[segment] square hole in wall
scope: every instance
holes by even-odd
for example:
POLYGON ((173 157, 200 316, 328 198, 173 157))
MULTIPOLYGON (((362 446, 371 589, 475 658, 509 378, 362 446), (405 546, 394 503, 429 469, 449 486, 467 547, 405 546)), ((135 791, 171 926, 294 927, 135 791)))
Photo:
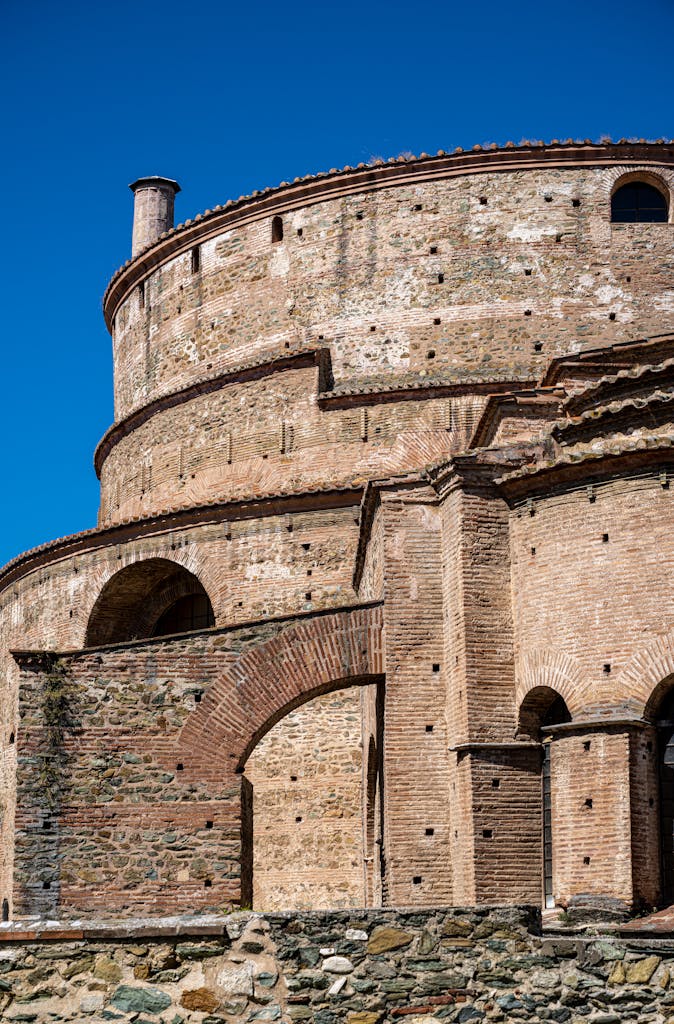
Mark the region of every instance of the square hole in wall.
POLYGON ((440 671, 440 664, 438 663, 433 663, 432 668, 433 673, 439 673, 440 671))
POLYGON ((425 829, 425 835, 430 836, 434 835, 434 828, 430 827, 425 829))
POLYGON ((426 724, 425 729, 426 733, 432 733, 435 727, 431 724, 426 724))
POLYGON ((500 779, 494 777, 491 781, 491 786, 496 789, 501 787, 500 786, 500 779))
POLYGON ((413 876, 412 880, 414 885, 420 885, 422 882, 422 876, 413 876))
POLYGON ((205 828, 209 830, 213 828, 213 821, 211 820, 207 820, 205 824, 205 828))
POLYGON ((484 829, 483 828, 482 833, 483 838, 492 838, 493 834, 493 830, 491 829, 484 829))

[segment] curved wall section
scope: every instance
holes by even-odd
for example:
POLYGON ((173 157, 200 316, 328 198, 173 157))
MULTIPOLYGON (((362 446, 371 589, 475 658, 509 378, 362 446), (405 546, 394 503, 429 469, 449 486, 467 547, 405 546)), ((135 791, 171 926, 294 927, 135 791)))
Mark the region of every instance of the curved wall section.
MULTIPOLYGON (((285 211, 283 240, 272 242, 272 214, 256 199, 221 232, 208 218, 185 234, 186 249, 141 272, 148 255, 123 272, 110 294, 124 296, 106 309, 114 324, 115 412, 117 420, 156 398, 238 365, 285 354, 298 343, 329 347, 336 384, 450 372, 459 377, 506 370, 524 379, 539 374, 552 357, 572 349, 649 335, 674 313, 674 295, 666 268, 674 255, 671 224, 610 224, 610 197, 614 181, 642 165, 636 157, 631 164, 617 147, 612 166, 605 166, 612 147, 597 147, 596 166, 537 167, 496 171, 492 169, 409 183, 402 181, 321 200, 321 182, 293 208, 285 211)), ((649 168, 670 188, 672 180, 667 147, 653 147, 665 162, 649 168)), ((174 251, 180 242, 180 230, 171 241, 174 251)))

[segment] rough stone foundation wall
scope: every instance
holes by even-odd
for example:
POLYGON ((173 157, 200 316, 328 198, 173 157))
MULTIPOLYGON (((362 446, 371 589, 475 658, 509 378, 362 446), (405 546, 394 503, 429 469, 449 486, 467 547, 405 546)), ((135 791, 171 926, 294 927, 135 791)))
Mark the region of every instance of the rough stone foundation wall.
POLYGON ((3 1021, 34 1024, 116 1021, 143 1024, 246 1024, 257 1021, 302 1022, 309 1024, 428 1024, 477 1021, 579 1024, 621 1024, 628 1021, 670 1024, 674 1016, 674 941, 624 939, 612 934, 540 934, 538 915, 532 908, 479 908, 359 911, 258 915, 236 914, 224 919, 138 921, 120 927, 102 922, 91 929, 74 927, 0 933, 0 1009, 3 1021))

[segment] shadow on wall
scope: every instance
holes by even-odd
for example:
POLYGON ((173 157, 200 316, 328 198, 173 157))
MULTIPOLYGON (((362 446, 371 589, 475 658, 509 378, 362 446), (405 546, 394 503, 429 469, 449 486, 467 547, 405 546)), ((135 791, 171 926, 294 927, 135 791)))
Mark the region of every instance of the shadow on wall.
POLYGON ((87 628, 85 646, 92 647, 209 628, 215 624, 211 602, 204 588, 196 576, 183 567, 168 559, 156 558, 135 563, 122 569, 107 582, 92 609, 87 628))

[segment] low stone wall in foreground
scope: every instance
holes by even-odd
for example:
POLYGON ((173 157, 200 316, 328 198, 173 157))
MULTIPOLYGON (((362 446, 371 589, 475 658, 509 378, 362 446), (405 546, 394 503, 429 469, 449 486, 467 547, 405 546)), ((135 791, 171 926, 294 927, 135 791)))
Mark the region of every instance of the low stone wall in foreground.
POLYGON ((618 1024, 628 1021, 674 1024, 674 939, 622 939, 611 934, 541 935, 537 909, 481 907, 412 911, 381 910, 259 914, 240 913, 229 916, 76 924, 11 925, 0 928, 0 1020, 21 1023, 118 1021, 145 1024, 236 1024, 255 1021, 363 1024, 507 1021, 618 1024))

